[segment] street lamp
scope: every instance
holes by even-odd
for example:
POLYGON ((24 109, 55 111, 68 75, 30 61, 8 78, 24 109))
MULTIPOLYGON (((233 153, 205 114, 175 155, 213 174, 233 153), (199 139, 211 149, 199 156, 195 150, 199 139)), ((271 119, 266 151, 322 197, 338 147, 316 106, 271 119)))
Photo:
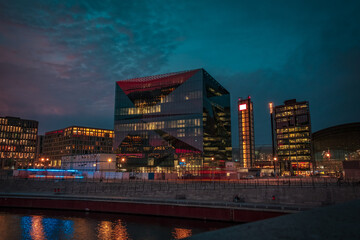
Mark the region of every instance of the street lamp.
POLYGON ((272 101, 271 103, 270 101, 269 106, 271 122, 271 129, 272 145, 272 154, 274 161, 274 175, 276 175, 276 168, 275 161, 278 159, 275 156, 275 150, 274 137, 274 133, 273 124, 274 126, 273 119, 273 111, 274 109, 272 101))
POLYGON ((109 165, 109 171, 110 169, 110 164, 112 161, 112 159, 110 158, 108 159, 109 165))

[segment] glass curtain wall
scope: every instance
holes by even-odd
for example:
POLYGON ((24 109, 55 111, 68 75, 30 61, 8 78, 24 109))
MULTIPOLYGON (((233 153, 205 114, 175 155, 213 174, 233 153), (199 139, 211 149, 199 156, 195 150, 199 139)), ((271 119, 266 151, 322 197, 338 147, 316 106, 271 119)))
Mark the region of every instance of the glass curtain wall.
POLYGON ((223 88, 209 75, 202 69, 194 70, 120 81, 116 83, 115 112, 115 135, 114 148, 115 152, 128 169, 141 167, 151 171, 155 168, 170 168, 174 167, 201 168, 204 162, 209 163, 211 159, 224 160, 231 159, 231 151, 229 93, 223 88))

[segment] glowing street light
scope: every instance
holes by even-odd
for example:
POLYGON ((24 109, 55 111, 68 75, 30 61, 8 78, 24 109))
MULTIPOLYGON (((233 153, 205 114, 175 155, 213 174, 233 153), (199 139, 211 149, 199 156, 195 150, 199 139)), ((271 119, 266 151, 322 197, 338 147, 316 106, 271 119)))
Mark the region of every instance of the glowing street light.
MULTIPOLYGON (((271 123, 271 129, 272 145, 272 155, 274 160, 273 164, 274 162, 274 174, 276 177, 276 166, 275 162, 277 159, 278 158, 274 157, 275 155, 275 151, 274 134, 274 128, 273 115, 274 105, 273 107, 273 102, 269 102, 270 115, 271 123)), ((280 166, 280 170, 281 172, 281 168, 280 166)))
POLYGON ((110 164, 112 161, 112 159, 110 158, 108 159, 109 165, 109 171, 110 169, 110 164))
POLYGON ((270 114, 274 113, 273 112, 273 104, 271 101, 269 104, 270 114))
POLYGON ((126 159, 125 158, 121 158, 121 162, 125 162, 126 159))

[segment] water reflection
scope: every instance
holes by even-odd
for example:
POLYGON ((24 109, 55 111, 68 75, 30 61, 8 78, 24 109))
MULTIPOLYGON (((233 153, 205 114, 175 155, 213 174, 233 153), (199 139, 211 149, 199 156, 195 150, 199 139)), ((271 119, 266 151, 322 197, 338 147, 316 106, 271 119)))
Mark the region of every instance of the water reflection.
POLYGON ((98 225, 98 239, 105 240, 109 239, 126 240, 130 240, 129 234, 128 234, 126 226, 124 225, 120 219, 115 222, 105 221, 101 221, 98 225))
POLYGON ((36 240, 55 239, 60 237, 66 239, 71 239, 73 235, 73 221, 51 218, 45 218, 39 215, 35 215, 31 216, 22 216, 20 222, 22 231, 22 239, 31 239, 36 240))
POLYGON ((177 240, 177 239, 181 239, 192 236, 192 231, 191 229, 179 228, 174 228, 174 231, 172 233, 173 238, 177 240))
POLYGON ((132 239, 130 238, 126 228, 125 223, 121 223, 123 222, 119 219, 118 221, 117 219, 117 223, 114 228, 115 239, 120 240, 125 240, 130 239, 128 240, 132 239))
POLYGON ((162 217, 140 216, 115 214, 97 213, 89 213, 65 211, 37 210, 15 209, 0 209, 0 230, 6 230, 0 232, 0 239, 31 239, 35 240, 52 239, 88 239, 86 240, 99 239, 134 240, 141 239, 153 240, 160 239, 182 239, 204 231, 230 226, 232 224, 217 222, 208 222, 185 219, 166 218, 162 217))
POLYGON ((31 239, 38 240, 42 240, 46 239, 45 236, 44 229, 42 223, 42 217, 40 216, 33 216, 31 220, 31 229, 30 233, 31 239))

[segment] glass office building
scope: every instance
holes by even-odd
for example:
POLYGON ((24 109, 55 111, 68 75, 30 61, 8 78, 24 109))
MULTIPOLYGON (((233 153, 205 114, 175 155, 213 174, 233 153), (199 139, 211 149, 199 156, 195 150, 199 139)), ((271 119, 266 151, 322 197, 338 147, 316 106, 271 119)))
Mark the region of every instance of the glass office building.
POLYGON ((276 106, 275 109, 275 124, 277 157, 280 165, 281 174, 290 175, 309 175, 312 170, 311 137, 311 126, 309 104, 307 101, 297 102, 296 99, 284 101, 284 105, 276 106))
POLYGON ((36 142, 38 130, 38 122, 33 120, 28 120, 22 119, 15 117, 0 117, 0 162, 1 160, 0 169, 11 169, 24 168, 31 167, 35 159, 36 147, 36 142))
POLYGON ((231 161, 232 154, 231 147, 230 100, 230 93, 223 87, 203 69, 186 71, 126 80, 116 82, 115 113, 115 120, 114 124, 115 132, 114 149, 120 159, 124 159, 128 168, 147 168, 162 167, 175 167, 180 165, 188 167, 209 167, 225 165, 225 161, 231 161))

